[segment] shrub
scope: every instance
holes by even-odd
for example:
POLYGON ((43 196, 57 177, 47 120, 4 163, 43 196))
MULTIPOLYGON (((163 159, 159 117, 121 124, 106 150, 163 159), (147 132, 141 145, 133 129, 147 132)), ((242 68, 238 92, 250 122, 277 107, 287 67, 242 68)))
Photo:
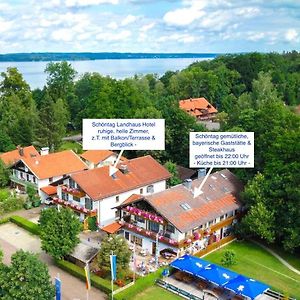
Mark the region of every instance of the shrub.
POLYGON ((221 260, 221 264, 226 267, 232 266, 232 265, 236 264, 236 253, 232 250, 226 250, 223 254, 223 256, 221 260))
POLYGON ((6 213, 21 209, 22 209, 24 202, 22 198, 16 196, 15 193, 13 193, 7 189, 1 189, 0 192, 0 215, 6 213))
POLYGON ((25 206, 23 207, 27 210, 32 208, 32 202, 30 201, 26 201, 23 206, 25 206))
POLYGON ((137 295, 142 292, 149 287, 153 286, 155 283, 156 279, 160 278, 163 270, 162 268, 155 272, 148 275, 144 277, 142 277, 136 280, 136 283, 132 286, 121 292, 115 295, 114 294, 114 299, 117 300, 130 300, 134 298, 137 295))
POLYGON ((97 217, 95 216, 93 217, 89 217, 88 220, 88 229, 92 231, 96 231, 98 229, 97 222, 97 217))
POLYGON ((39 235, 40 233, 40 227, 36 224, 22 217, 18 216, 12 216, 11 218, 10 216, 10 221, 21 227, 30 232, 36 235, 39 235))
MULTIPOLYGON (((84 269, 70 262, 63 260, 55 260, 55 264, 60 268, 64 270, 74 276, 84 281, 86 280, 84 269)), ((106 293, 107 294, 111 293, 111 282, 108 280, 106 280, 97 276, 93 274, 91 274, 91 285, 106 293)))
POLYGON ((8 217, 0 219, 0 225, 3 224, 8 223, 10 221, 10 217, 8 217))

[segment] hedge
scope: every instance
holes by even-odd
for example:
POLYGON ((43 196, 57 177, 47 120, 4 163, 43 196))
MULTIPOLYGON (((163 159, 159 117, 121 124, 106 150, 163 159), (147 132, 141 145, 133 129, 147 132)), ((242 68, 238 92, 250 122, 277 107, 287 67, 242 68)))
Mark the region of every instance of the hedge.
POLYGON ((10 217, 6 217, 1 219, 0 220, 0 225, 3 224, 8 223, 10 221, 10 217))
POLYGON ((148 275, 144 277, 142 277, 136 280, 135 284, 121 292, 115 295, 114 294, 114 299, 117 300, 130 300, 134 298, 136 296, 141 293, 146 289, 154 285, 155 285, 155 283, 156 279, 161 278, 163 269, 162 267, 155 272, 148 275))
POLYGON ((12 216, 11 218, 10 216, 10 221, 21 227, 30 232, 33 234, 38 235, 40 234, 40 229, 39 225, 32 222, 22 217, 18 216, 12 216))
MULTIPOLYGON (((56 265, 60 268, 64 270, 74 276, 84 281, 86 280, 85 273, 84 269, 70 262, 63 260, 54 260, 56 265)), ((96 274, 91 274, 91 285, 97 288, 107 294, 111 293, 111 281, 107 280, 95 275, 96 274)), ((115 285, 114 286, 114 290, 115 289, 119 288, 115 285)))

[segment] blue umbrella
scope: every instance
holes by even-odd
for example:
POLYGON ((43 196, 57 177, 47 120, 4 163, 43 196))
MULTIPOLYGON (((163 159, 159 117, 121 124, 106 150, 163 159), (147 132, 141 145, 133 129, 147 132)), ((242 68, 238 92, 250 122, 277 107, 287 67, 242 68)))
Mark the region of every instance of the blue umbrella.
POLYGON ((224 285, 224 287, 232 291, 237 294, 254 299, 258 296, 264 293, 269 287, 267 285, 253 279, 246 277, 242 275, 239 275, 239 276, 224 285))
POLYGON ((175 268, 193 275, 199 277, 199 273, 206 267, 210 265, 210 263, 200 258, 188 255, 185 255, 181 257, 172 262, 170 265, 175 268))
POLYGON ((238 274, 234 272, 216 265, 210 265, 203 269, 199 275, 204 279, 209 281, 219 286, 223 286, 225 284, 229 281, 237 277, 239 275, 238 274))

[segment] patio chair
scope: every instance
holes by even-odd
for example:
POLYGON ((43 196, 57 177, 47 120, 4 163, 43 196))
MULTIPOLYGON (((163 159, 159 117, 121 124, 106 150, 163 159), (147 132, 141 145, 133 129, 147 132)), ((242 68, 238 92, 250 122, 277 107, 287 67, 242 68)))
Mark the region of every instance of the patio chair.
POLYGON ((199 280, 197 284, 197 287, 202 290, 207 288, 208 287, 208 283, 202 280, 199 280))

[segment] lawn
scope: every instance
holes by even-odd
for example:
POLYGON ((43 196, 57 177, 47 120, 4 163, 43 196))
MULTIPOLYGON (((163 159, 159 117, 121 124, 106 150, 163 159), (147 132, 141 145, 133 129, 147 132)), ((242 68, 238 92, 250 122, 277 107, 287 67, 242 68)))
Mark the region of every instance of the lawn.
POLYGON ((175 294, 168 291, 160 287, 156 286, 154 286, 147 288, 147 289, 133 298, 133 300, 156 300, 160 299, 167 300, 180 300, 184 299, 180 297, 175 294))
POLYGON ((300 276, 291 271, 281 263, 273 256, 259 246, 250 242, 235 241, 221 249, 214 252, 206 256, 204 259, 220 265, 223 251, 229 249, 236 251, 237 264, 236 264, 229 268, 239 273, 261 281, 271 286, 272 289, 282 292, 286 295, 292 296, 300 299, 300 276))
POLYGON ((64 141, 61 146, 60 145, 59 151, 68 150, 73 150, 75 153, 80 154, 83 152, 82 147, 79 143, 68 141, 64 141))

